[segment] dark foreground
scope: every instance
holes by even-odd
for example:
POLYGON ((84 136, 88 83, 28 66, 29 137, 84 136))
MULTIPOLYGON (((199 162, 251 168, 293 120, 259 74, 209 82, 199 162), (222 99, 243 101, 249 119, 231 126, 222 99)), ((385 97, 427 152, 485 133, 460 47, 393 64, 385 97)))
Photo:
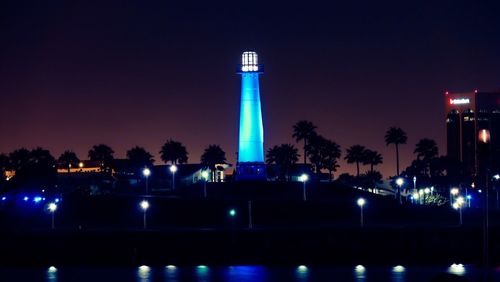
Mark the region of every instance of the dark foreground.
MULTIPOLYGON (((448 265, 454 263, 482 265, 484 261, 482 212, 478 207, 463 210, 463 225, 458 225, 459 213, 448 206, 442 207, 415 206, 408 203, 401 205, 394 198, 377 196, 362 191, 329 185, 310 187, 307 203, 301 200, 301 185, 289 187, 251 187, 246 194, 243 187, 234 187, 211 189, 209 199, 200 198, 200 190, 194 190, 192 194, 144 196, 140 195, 114 195, 86 198, 68 196, 60 203, 55 215, 55 230, 50 230, 51 216, 44 208, 44 203, 36 204, 13 198, 0 204, 0 264, 22 266, 73 265, 114 265, 123 266, 180 264, 185 265, 233 265, 237 264, 268 265, 397 265, 448 265), (360 228, 360 209, 355 203, 360 195, 368 200, 364 210, 364 227, 360 228), (137 204, 145 198, 151 205, 147 212, 147 228, 143 229, 143 213, 137 204), (234 217, 227 214, 232 208, 236 211, 234 217)), ((492 210, 490 216, 488 259, 490 267, 500 264, 500 228, 498 211, 492 210)))
MULTIPOLYGON (((1 232, 0 239, 3 245, 0 254, 0 264, 5 265, 96 265, 186 264, 190 265, 205 264, 217 264, 228 265, 235 264, 294 265, 303 264, 326 265, 354 265, 358 264, 381 265, 409 264, 414 265, 435 265, 453 263, 466 263, 481 264, 483 259, 481 233, 474 228, 466 229, 458 227, 432 228, 419 227, 369 228, 313 229, 208 229, 144 230, 60 231, 1 232)), ((496 239, 490 243, 490 262, 496 264, 499 260, 499 245, 496 239)), ((491 237, 498 238, 498 230, 492 230, 491 237)))

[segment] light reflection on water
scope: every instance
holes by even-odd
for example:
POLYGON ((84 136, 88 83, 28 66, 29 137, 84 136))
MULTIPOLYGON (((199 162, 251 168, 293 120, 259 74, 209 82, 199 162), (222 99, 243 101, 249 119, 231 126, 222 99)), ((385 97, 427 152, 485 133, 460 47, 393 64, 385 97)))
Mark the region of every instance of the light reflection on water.
MULTIPOLYGON (((353 281, 361 282, 372 281, 404 282, 430 281, 439 274, 447 273, 451 275, 463 276, 470 281, 477 281, 481 279, 482 269, 468 265, 454 264, 445 267, 407 267, 400 265, 392 267, 374 267, 359 265, 350 268, 346 267, 328 267, 301 265, 293 267, 255 266, 251 265, 229 266, 209 266, 201 265, 192 267, 171 265, 163 266, 140 266, 135 268, 87 267, 59 267, 53 266, 46 268, 41 273, 39 268, 0 268, 0 281, 36 281, 59 282, 75 281, 74 278, 80 278, 76 281, 90 281, 95 282, 106 281, 135 281, 140 282, 163 281, 197 281, 201 282, 220 281, 234 282, 267 281, 353 281)), ((492 269, 492 276, 491 281, 500 281, 500 269, 492 269)))
POLYGON ((149 266, 143 265, 137 268, 137 281, 140 282, 148 282, 152 281, 151 270, 151 269, 149 266))

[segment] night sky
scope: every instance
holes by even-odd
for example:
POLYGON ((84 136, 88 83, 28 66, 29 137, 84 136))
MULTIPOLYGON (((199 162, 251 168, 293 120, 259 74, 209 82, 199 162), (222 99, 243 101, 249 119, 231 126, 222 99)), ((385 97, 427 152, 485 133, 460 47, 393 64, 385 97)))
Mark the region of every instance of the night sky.
MULTIPOLYGON (((208 144, 220 144, 233 164, 236 158, 239 117, 240 80, 235 71, 243 51, 256 50, 265 69, 261 82, 266 148, 282 143, 295 143, 291 136, 293 124, 302 118, 313 121, 322 135, 339 143, 343 150, 352 144, 362 144, 383 154, 385 163, 379 168, 386 177, 395 173, 395 148, 385 146, 384 135, 389 126, 401 126, 408 134, 408 144, 401 147, 402 169, 414 158, 412 151, 418 139, 426 137, 437 140, 441 154, 446 154, 443 91, 491 91, 500 89, 500 3, 496 1, 305 1, 298 2, 235 1, 100 1, 97 5, 88 1, 3 1, 0 5, 0 152, 6 153, 20 147, 46 146, 57 158, 63 150, 72 149, 84 160, 91 145, 106 143, 114 149, 117 157, 125 157, 126 150, 136 145, 143 146, 154 154, 158 164, 160 147, 169 138, 183 142, 189 150, 189 162, 199 162, 200 155, 208 144)), ((354 166, 342 163, 341 171, 354 171, 354 166)))

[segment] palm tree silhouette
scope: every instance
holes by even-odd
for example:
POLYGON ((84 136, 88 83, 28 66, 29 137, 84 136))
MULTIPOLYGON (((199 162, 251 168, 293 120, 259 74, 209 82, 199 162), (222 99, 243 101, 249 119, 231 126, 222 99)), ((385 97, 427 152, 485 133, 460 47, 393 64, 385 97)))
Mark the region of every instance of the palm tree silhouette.
POLYGON ((359 164, 364 162, 365 160, 365 147, 361 145, 353 145, 346 150, 346 155, 343 159, 347 160, 347 163, 356 163, 357 172, 357 176, 359 179, 359 164))
POLYGON ((66 150, 59 156, 58 161, 63 167, 67 168, 68 174, 70 173, 70 170, 73 165, 75 165, 76 166, 80 161, 76 154, 72 151, 68 150, 66 150))
POLYGON ((153 156, 142 147, 136 146, 127 151, 126 156, 130 163, 130 166, 135 169, 139 169, 152 166, 154 162, 153 156))
POLYGON ((429 170, 431 170, 431 162, 438 157, 438 153, 439 154, 437 145, 435 141, 427 138, 422 138, 424 139, 420 139, 415 148, 414 153, 417 154, 417 162, 421 162, 423 165, 424 173, 426 176, 429 171, 429 176, 433 175, 433 172, 429 170))
POLYGON ((181 142, 175 141, 171 139, 170 139, 163 145, 160 152, 161 156, 161 159, 166 163, 171 162, 171 164, 180 164, 187 163, 188 157, 188 153, 185 146, 183 146, 181 142))
POLYGON ((407 136, 405 132, 400 128, 394 127, 392 127, 386 132, 385 137, 385 141, 387 146, 391 144, 394 144, 396 149, 396 164, 397 172, 396 176, 399 176, 399 145, 402 144, 406 144, 407 140, 407 136))
POLYGON ((304 164, 307 164, 307 152, 308 144, 312 136, 316 135, 316 131, 317 127, 311 122, 306 120, 301 120, 296 123, 293 127, 293 133, 292 137, 295 138, 296 142, 303 140, 304 142, 303 151, 304 149, 304 164))
POLYGON ((113 160, 114 151, 108 145, 102 144, 97 144, 99 145, 94 145, 92 149, 88 151, 88 156, 90 160, 95 161, 99 161, 101 166, 101 169, 104 173, 105 169, 106 169, 110 167, 113 160))
POLYGON ((285 179, 289 181, 291 176, 290 175, 290 170, 293 165, 297 162, 299 157, 297 148, 290 144, 282 144, 278 146, 276 145, 268 150, 266 156, 266 164, 272 164, 276 165, 278 171, 279 177, 281 180, 285 179))
POLYGON ((216 169, 216 165, 219 164, 223 164, 226 162, 226 158, 225 153, 219 145, 212 144, 207 147, 204 151, 204 152, 201 156, 201 164, 209 168, 211 172, 212 176, 213 180, 213 176, 216 169))
POLYGON ((370 173, 373 173, 374 171, 374 166, 379 165, 377 164, 382 164, 383 160, 383 158, 381 154, 376 151, 368 149, 366 149, 365 152, 365 159, 363 160, 363 164, 366 165, 370 165, 370 173))

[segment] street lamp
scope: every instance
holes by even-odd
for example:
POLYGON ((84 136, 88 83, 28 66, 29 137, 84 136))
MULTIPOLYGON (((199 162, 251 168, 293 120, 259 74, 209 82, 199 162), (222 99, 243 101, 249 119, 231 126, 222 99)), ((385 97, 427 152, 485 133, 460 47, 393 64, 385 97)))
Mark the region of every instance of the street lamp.
POLYGON ((308 180, 308 176, 307 174, 303 174, 299 177, 299 181, 303 182, 303 201, 306 201, 307 197, 306 199, 306 183, 308 180))
POLYGON ((175 190, 175 174, 178 169, 176 165, 174 164, 173 163, 170 167, 170 171, 172 174, 172 191, 175 190))
POLYGON ((459 193, 459 189, 457 188, 452 188, 450 191, 450 203, 453 203, 453 201, 459 193))
POLYGON ((362 229, 364 227, 363 212, 363 206, 364 206, 366 202, 364 198, 360 198, 357 200, 357 204, 360 208, 360 225, 362 229))
POLYGON ((415 176, 414 175, 413 180, 414 191, 416 191, 416 185, 417 177, 415 176))
POLYGON ((49 211, 52 215, 52 219, 51 226, 52 230, 55 229, 55 212, 57 209, 57 204, 53 203, 51 203, 48 205, 48 209, 49 211))
POLYGON ((464 198, 460 196, 461 197, 458 197, 456 201, 453 205, 453 209, 454 208, 459 210, 459 222, 461 226, 463 224, 462 215, 462 207, 465 202, 464 198))
POLYGON ((151 170, 150 169, 146 167, 147 168, 144 168, 142 172, 144 177, 145 177, 146 181, 145 186, 146 194, 148 194, 148 179, 151 174, 151 170))
POLYGON ((396 184, 398 185, 398 189, 399 199, 400 204, 402 204, 401 191, 401 187, 404 183, 403 177, 402 179, 401 177, 396 179, 396 184))
POLYGON ((204 198, 207 198, 207 183, 209 176, 209 172, 205 170, 203 171, 202 171, 201 175, 204 180, 204 198))
POLYGON ((148 201, 144 200, 140 202, 140 207, 143 211, 143 228, 145 229, 147 228, 146 213, 149 207, 150 206, 148 201))

